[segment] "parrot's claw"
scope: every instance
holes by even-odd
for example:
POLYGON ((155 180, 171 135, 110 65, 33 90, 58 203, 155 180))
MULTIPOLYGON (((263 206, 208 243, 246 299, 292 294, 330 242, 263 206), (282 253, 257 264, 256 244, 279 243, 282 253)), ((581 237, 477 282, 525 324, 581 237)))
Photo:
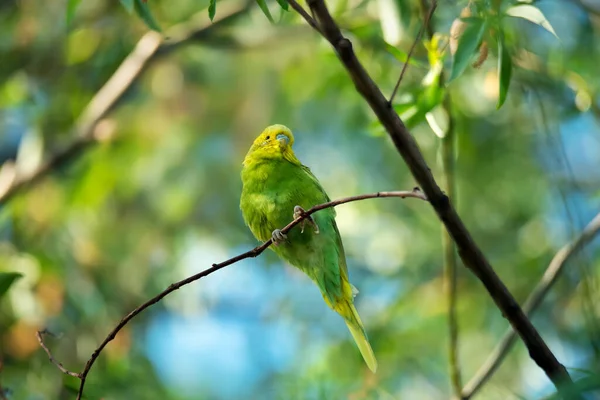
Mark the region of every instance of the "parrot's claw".
POLYGON ((277 246, 287 240, 287 235, 283 233, 282 233, 280 229, 275 229, 272 233, 272 238, 273 244, 277 246))
MULTIPOLYGON (((305 232, 304 231, 305 225, 307 220, 312 226, 313 226, 315 235, 320 233, 319 227, 311 216, 309 216, 300 222, 301 228, 301 233, 305 232)), ((301 206, 297 205, 294 208, 293 218, 296 219, 306 214, 306 212, 301 206)))

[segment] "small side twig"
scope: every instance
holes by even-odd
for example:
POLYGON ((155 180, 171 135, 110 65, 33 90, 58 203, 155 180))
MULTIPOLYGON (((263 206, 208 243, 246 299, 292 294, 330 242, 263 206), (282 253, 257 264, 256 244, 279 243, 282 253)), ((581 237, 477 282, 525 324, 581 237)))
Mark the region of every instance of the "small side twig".
MULTIPOLYGON (((564 246, 556 253, 542 277, 524 304, 523 309, 527 316, 531 316, 538 308, 550 289, 556 281, 561 272, 572 258, 588 243, 600 233, 600 212, 594 218, 584 229, 580 235, 572 242, 564 246)), ((497 370, 505 358, 517 338, 514 330, 510 328, 505 333, 503 337, 484 363, 462 390, 462 399, 468 399, 475 395, 497 370)))
MULTIPOLYGON (((448 317, 448 354, 451 386, 455 397, 462 400, 461 394, 462 384, 461 371, 459 357, 459 330, 457 312, 457 301, 458 269, 455 245, 450 234, 446 229, 442 229, 442 243, 444 255, 444 285, 447 297, 448 317)), ((455 130, 456 126, 454 116, 452 112, 452 104, 450 93, 445 89, 446 75, 442 70, 438 85, 445 93, 442 106, 448 117, 448 127, 441 137, 441 145, 443 178, 446 189, 446 193, 451 201, 456 204, 457 200, 455 165, 455 130)), ((427 0, 420 0, 420 6, 423 19, 429 22, 423 26, 429 40, 433 39, 434 33, 434 27, 430 19, 432 11, 436 6, 435 1, 429 6, 427 0)))
POLYGON ((437 0, 433 0, 431 4, 430 8, 420 29, 415 39, 412 44, 408 54, 407 59, 402 68, 401 72, 390 97, 388 101, 390 108, 396 95, 399 88, 400 84, 403 79, 405 72, 406 71, 416 45, 421 39, 422 36, 425 29, 428 29, 429 23, 434 12, 437 6, 437 0))
POLYGON ((45 329, 41 331, 37 331, 36 335, 39 343, 44 350, 48 356, 49 360, 61 371, 65 374, 74 377, 81 379, 82 377, 80 373, 70 371, 63 366, 63 364, 56 360, 49 349, 46 345, 43 340, 43 335, 53 335, 45 329))
MULTIPOLYGON (((272 239, 269 240, 251 250, 217 264, 212 264, 212 267, 180 281, 172 284, 164 290, 132 311, 120 320, 118 324, 111 331, 94 352, 86 363, 81 373, 76 373, 69 371, 59 362, 55 360, 51 353, 42 340, 42 334, 49 332, 45 331, 38 332, 37 336, 41 346, 45 350, 49 357, 51 362, 57 366, 63 373, 79 378, 81 381, 77 396, 77 400, 82 399, 86 379, 92 367, 99 356, 108 343, 114 339, 120 330, 139 314, 151 306, 157 303, 170 293, 188 284, 198 280, 215 272, 225 267, 247 258, 253 258, 258 256, 273 244, 272 239)), ((313 214, 318 211, 351 202, 375 198, 386 198, 390 197, 403 198, 414 198, 427 201, 425 194, 416 186, 412 191, 393 191, 372 193, 348 197, 317 205, 302 213, 280 231, 284 234, 288 232, 294 227, 313 214)))
POLYGON ((321 31, 315 19, 298 3, 294 0, 288 0, 289 5, 300 15, 301 15, 310 26, 318 32, 320 33, 321 31))
MULTIPOLYGON (((462 386, 461 373, 458 348, 459 348, 459 330, 457 312, 457 296, 458 274, 456 249, 452 238, 446 229, 443 229, 442 235, 444 258, 444 279, 448 301, 449 356, 450 372, 451 383, 453 388, 454 394, 460 398, 462 386)), ((443 102, 443 106, 448 115, 448 127, 445 135, 442 139, 442 160, 444 172, 444 178, 447 194, 451 200, 456 203, 457 199, 455 172, 455 123, 451 108, 449 94, 447 94, 443 102)))

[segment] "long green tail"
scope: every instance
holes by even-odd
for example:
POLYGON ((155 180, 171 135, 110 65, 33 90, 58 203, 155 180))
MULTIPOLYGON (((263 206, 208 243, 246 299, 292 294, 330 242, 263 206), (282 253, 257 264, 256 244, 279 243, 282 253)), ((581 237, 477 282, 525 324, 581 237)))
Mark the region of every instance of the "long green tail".
POLYGON ((362 356, 370 370, 375 373, 377 369, 377 361, 369 342, 361 320, 357 311, 351 301, 348 301, 347 304, 350 308, 351 314, 345 321, 360 351, 362 356))

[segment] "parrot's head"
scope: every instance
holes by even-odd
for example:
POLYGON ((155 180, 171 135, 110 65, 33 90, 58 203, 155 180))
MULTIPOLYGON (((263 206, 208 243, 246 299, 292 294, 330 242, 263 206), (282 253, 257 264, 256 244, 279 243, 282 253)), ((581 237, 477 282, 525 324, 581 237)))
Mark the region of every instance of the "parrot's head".
POLYGON ((294 141, 294 137, 290 129, 283 125, 277 124, 268 127, 255 139, 244 160, 244 166, 254 162, 266 159, 278 159, 285 158, 289 160, 296 160, 292 147, 294 141))

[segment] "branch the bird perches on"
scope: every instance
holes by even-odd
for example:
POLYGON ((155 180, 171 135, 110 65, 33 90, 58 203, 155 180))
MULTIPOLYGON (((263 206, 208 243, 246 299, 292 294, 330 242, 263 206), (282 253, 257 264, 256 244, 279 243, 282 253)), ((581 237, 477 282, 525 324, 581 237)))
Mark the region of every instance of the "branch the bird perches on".
MULTIPOLYGON (((160 301, 166 296, 179 288, 211 274, 225 267, 247 258, 253 258, 258 256, 273 244, 272 238, 260 245, 246 252, 217 264, 214 264, 209 268, 194 275, 173 284, 126 315, 107 336, 93 353, 80 373, 70 371, 56 360, 43 340, 43 335, 49 332, 45 330, 39 331, 37 337, 40 345, 48 355, 50 361, 65 374, 81 379, 77 400, 82 399, 86 378, 95 362, 107 344, 115 338, 119 331, 141 312, 160 301)), ((351 202, 376 198, 414 198, 427 201, 426 197, 419 188, 415 187, 412 191, 396 191, 380 192, 347 197, 314 206, 300 214, 280 231, 284 234, 293 228, 318 211, 351 202)), ((290 217, 294 211, 290 210, 290 217)))

